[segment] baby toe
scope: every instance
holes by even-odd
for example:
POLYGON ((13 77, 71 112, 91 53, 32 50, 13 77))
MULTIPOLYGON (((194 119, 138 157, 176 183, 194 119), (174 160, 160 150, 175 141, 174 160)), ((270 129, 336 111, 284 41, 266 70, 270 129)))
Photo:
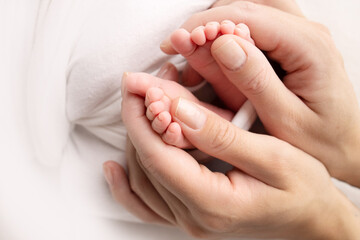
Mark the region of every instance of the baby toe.
POLYGON ((182 133, 182 132, 181 128, 179 124, 175 122, 172 122, 168 127, 162 137, 163 141, 170 145, 172 145, 181 148, 191 148, 192 146, 185 137, 182 133))
POLYGON ((153 102, 147 107, 146 114, 147 118, 151 121, 155 120, 154 119, 157 115, 165 110, 165 106, 163 102, 161 101, 155 101, 157 102, 153 102))
POLYGON ((152 103, 156 101, 160 101, 163 98, 164 94, 163 90, 157 87, 152 87, 147 90, 145 100, 145 106, 147 107, 152 103))
POLYGON ((222 34, 234 34, 235 27, 235 23, 231 22, 233 21, 227 20, 225 20, 221 22, 220 30, 222 34))
POLYGON ((183 29, 178 29, 171 34, 170 41, 173 48, 180 54, 184 56, 186 56, 190 55, 194 52, 196 48, 196 44, 191 40, 191 36, 189 32, 187 30, 183 29))
POLYGON ((220 31, 220 24, 217 22, 210 22, 206 24, 205 29, 205 35, 207 40, 211 41, 215 39, 218 35, 220 31))
POLYGON ((205 28, 204 26, 200 26, 196 28, 191 32, 191 38, 194 43, 200 46, 204 45, 206 43, 205 28))
POLYGON ((250 33, 250 30, 246 24, 241 23, 237 25, 236 26, 234 32, 234 34, 254 44, 253 38, 252 40, 250 33))
POLYGON ((242 23, 236 25, 236 29, 240 30, 245 36, 250 35, 250 30, 246 24, 242 23))
POLYGON ((163 134, 168 127, 171 122, 171 116, 169 112, 165 111, 157 115, 153 121, 152 122, 152 126, 153 130, 159 134, 163 134))

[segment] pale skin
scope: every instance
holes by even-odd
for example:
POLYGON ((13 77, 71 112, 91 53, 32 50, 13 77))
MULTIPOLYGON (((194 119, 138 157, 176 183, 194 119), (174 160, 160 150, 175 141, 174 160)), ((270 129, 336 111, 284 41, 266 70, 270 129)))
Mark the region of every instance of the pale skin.
MULTIPOLYGON (((152 123, 152 127, 154 131, 161 135, 163 140, 168 144, 183 148, 193 148, 192 144, 185 138, 181 131, 180 125, 172 120, 170 112, 171 101, 181 96, 196 102, 199 102, 193 95, 180 85, 175 83, 167 83, 160 79, 156 81, 151 81, 146 76, 142 79, 137 79, 127 83, 128 90, 145 98, 146 115, 152 123)), ((210 53, 210 49, 204 46, 206 43, 210 43, 215 40, 218 36, 226 34, 231 34, 242 38, 254 44, 250 36, 250 32, 247 26, 241 23, 236 25, 232 21, 225 20, 220 23, 216 22, 210 22, 203 26, 196 28, 190 33, 184 29, 180 29, 171 34, 171 39, 172 45, 184 56, 189 59, 198 66, 207 64, 213 59, 209 59, 210 53), (198 53, 200 51, 207 51, 208 57, 198 53)), ((225 111, 204 103, 200 103, 230 121, 233 116, 229 110, 224 114, 225 111)), ((222 79, 217 79, 213 78, 213 84, 221 85, 222 79)), ((216 69, 221 72, 219 68, 216 69)), ((227 94, 225 91, 223 94, 227 94)), ((235 102, 238 102, 238 98, 235 102)), ((220 73, 215 74, 220 75, 220 73)))
MULTIPOLYGON (((145 221, 171 224, 180 227, 195 236, 210 238, 237 237, 276 237, 292 239, 359 239, 360 212, 331 183, 329 173, 358 186, 360 181, 358 174, 359 164, 359 108, 339 55, 324 27, 304 19, 293 1, 272 1, 256 1, 273 7, 282 6, 281 11, 261 5, 240 1, 219 1, 228 5, 197 14, 182 26, 190 32, 204 22, 230 20, 247 24, 258 47, 279 63, 288 72, 283 85, 273 72, 265 58, 253 45, 234 36, 222 36, 215 40, 211 48, 214 59, 229 81, 252 102, 267 129, 278 138, 245 132, 197 104, 183 99, 172 103, 171 113, 186 137, 194 146, 211 155, 235 165, 236 169, 225 175, 210 172, 183 150, 166 144, 152 129, 145 114, 144 99, 123 88, 123 116, 134 148, 130 144, 128 154, 129 180, 123 168, 111 161, 104 165, 106 176, 114 198, 132 213, 145 221), (234 52, 240 47, 246 55, 246 61, 239 66, 229 64, 237 61, 223 61, 229 42, 234 52), (197 114, 196 118, 188 117, 188 113, 197 114)), ((170 53, 176 51, 164 42, 163 49, 170 53)))
POLYGON ((146 114, 147 117, 151 122, 152 129, 156 132, 161 135, 162 139, 168 144, 183 148, 189 148, 193 147, 191 143, 189 143, 182 133, 179 124, 172 121, 172 118, 169 112, 172 101, 179 97, 185 98, 195 102, 211 110, 228 121, 233 118, 233 113, 228 110, 224 110, 203 102, 200 102, 192 93, 182 86, 174 81, 165 80, 160 78, 155 78, 150 75, 143 73, 125 73, 123 80, 129 92, 145 98, 143 103, 147 107, 146 114))
MULTIPOLYGON (((212 44, 211 55, 215 62, 211 64, 212 69, 220 68, 228 82, 222 81, 224 86, 234 86, 232 95, 227 94, 223 98, 224 103, 227 99, 236 101, 235 97, 243 94, 251 101, 267 131, 272 135, 288 142, 314 156, 324 164, 332 176, 356 186, 360 186, 360 177, 354 169, 360 169, 360 152, 358 144, 360 140, 360 115, 359 106, 352 86, 345 71, 342 58, 335 46, 328 29, 320 24, 309 21, 303 17, 301 12, 293 1, 253 1, 274 7, 281 6, 281 11, 265 6, 242 1, 229 1, 223 0, 216 3, 216 8, 195 15, 181 26, 190 31, 203 22, 214 21, 221 21, 225 18, 235 22, 244 22, 251 30, 251 34, 258 48, 267 52, 267 56, 278 62, 287 73, 282 83, 271 66, 253 46, 234 37, 235 41, 242 47, 248 57, 246 63, 249 67, 234 69, 238 66, 225 66, 220 60, 215 50, 222 45, 212 44), (256 65, 249 74, 247 70, 252 65, 256 65), (225 6, 221 4, 231 4, 225 6)), ((162 45, 163 51, 170 54, 178 53, 171 43, 170 39, 166 39, 162 45)), ((242 105, 244 100, 239 100, 242 105)))

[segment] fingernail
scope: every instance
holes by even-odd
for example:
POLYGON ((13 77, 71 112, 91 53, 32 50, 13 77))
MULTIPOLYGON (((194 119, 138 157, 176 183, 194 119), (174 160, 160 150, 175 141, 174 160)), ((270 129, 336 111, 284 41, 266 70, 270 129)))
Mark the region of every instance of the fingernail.
POLYGON ((164 64, 159 71, 157 75, 159 78, 163 78, 165 76, 172 66, 169 62, 168 62, 164 64))
POLYGON ((105 165, 104 166, 103 168, 104 172, 105 178, 107 182, 109 185, 113 185, 114 184, 114 180, 112 179, 114 179, 113 175, 112 170, 111 168, 105 165))
POLYGON ((201 129, 204 125, 206 121, 207 118, 202 109, 201 109, 193 103, 181 98, 180 97, 175 113, 175 117, 177 118, 183 123, 189 127, 195 130, 201 129))
POLYGON ((170 37, 171 39, 170 35, 167 37, 161 42, 160 47, 162 50, 166 50, 170 45, 170 37))
POLYGON ((123 80, 127 78, 128 75, 130 75, 130 72, 124 72, 122 78, 123 80))
POLYGON ((213 51, 213 55, 227 68, 232 71, 239 69, 245 62, 247 57, 245 53, 241 47, 232 39, 231 39, 215 50, 213 51))
POLYGON ((131 73, 127 72, 124 72, 122 77, 121 88, 121 92, 124 93, 125 87, 125 83, 126 79, 129 75, 131 73))

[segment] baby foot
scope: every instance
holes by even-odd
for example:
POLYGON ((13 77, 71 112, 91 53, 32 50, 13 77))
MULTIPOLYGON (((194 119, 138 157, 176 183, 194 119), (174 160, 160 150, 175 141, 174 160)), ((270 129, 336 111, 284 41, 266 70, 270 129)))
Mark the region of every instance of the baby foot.
POLYGON ((199 46, 203 46, 206 42, 207 41, 212 41, 216 39, 220 34, 233 34, 247 40, 253 44, 254 44, 254 42, 250 35, 250 31, 246 24, 241 23, 237 25, 235 25, 232 21, 226 20, 225 20, 220 24, 217 22, 210 22, 205 25, 206 26, 200 26, 194 29, 190 34, 191 39, 195 44, 199 46))
POLYGON ((151 121, 151 125, 154 131, 161 135, 164 142, 171 145, 181 148, 191 148, 193 147, 190 142, 186 139, 182 133, 180 125, 176 122, 173 122, 170 112, 171 101, 169 97, 165 95, 164 91, 161 89, 156 87, 152 87, 146 92, 145 103, 146 108, 147 106, 146 114, 147 118, 151 121))
POLYGON ((185 57, 192 68, 196 71, 211 84, 218 95, 230 109, 237 111, 242 105, 246 99, 225 76, 211 54, 210 48, 211 48, 212 41, 222 34, 233 34, 242 38, 254 44, 254 42, 250 35, 250 30, 246 25, 241 23, 237 25, 228 20, 226 20, 220 23, 216 22, 209 22, 204 26, 200 26, 196 28, 190 33, 184 29, 179 29, 172 33, 171 38, 171 44, 176 51, 185 57))
POLYGON ((173 81, 161 79, 145 73, 128 73, 124 79, 123 77, 123 87, 125 87, 127 91, 144 98, 144 103, 146 107, 146 117, 150 120, 152 129, 160 135, 165 143, 181 148, 192 148, 192 146, 182 133, 180 126, 177 122, 174 122, 170 113, 170 108, 172 101, 180 97, 187 99, 203 106, 216 113, 225 119, 230 121, 234 115, 231 111, 218 108, 212 105, 200 101, 188 90, 179 84, 173 81))

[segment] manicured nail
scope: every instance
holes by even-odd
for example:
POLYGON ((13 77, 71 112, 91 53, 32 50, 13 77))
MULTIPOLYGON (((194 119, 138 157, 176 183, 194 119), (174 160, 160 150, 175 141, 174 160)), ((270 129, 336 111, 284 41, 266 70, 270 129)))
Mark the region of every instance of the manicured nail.
POLYGON ((227 68, 232 71, 239 69, 245 62, 247 57, 243 49, 232 39, 231 39, 218 48, 212 52, 215 57, 227 68))
POLYGON ((164 64, 159 71, 157 75, 160 78, 164 78, 164 77, 168 72, 172 66, 172 64, 168 62, 164 64))
POLYGON ((181 98, 180 97, 175 113, 175 117, 177 118, 183 123, 189 127, 195 130, 200 129, 204 126, 205 123, 207 118, 205 113, 204 113, 202 109, 201 109, 193 103, 181 98))
POLYGON ((104 165, 103 169, 105 177, 106 180, 109 185, 113 185, 114 184, 114 180, 112 179, 114 179, 113 175, 112 170, 111 168, 105 165, 104 165))

